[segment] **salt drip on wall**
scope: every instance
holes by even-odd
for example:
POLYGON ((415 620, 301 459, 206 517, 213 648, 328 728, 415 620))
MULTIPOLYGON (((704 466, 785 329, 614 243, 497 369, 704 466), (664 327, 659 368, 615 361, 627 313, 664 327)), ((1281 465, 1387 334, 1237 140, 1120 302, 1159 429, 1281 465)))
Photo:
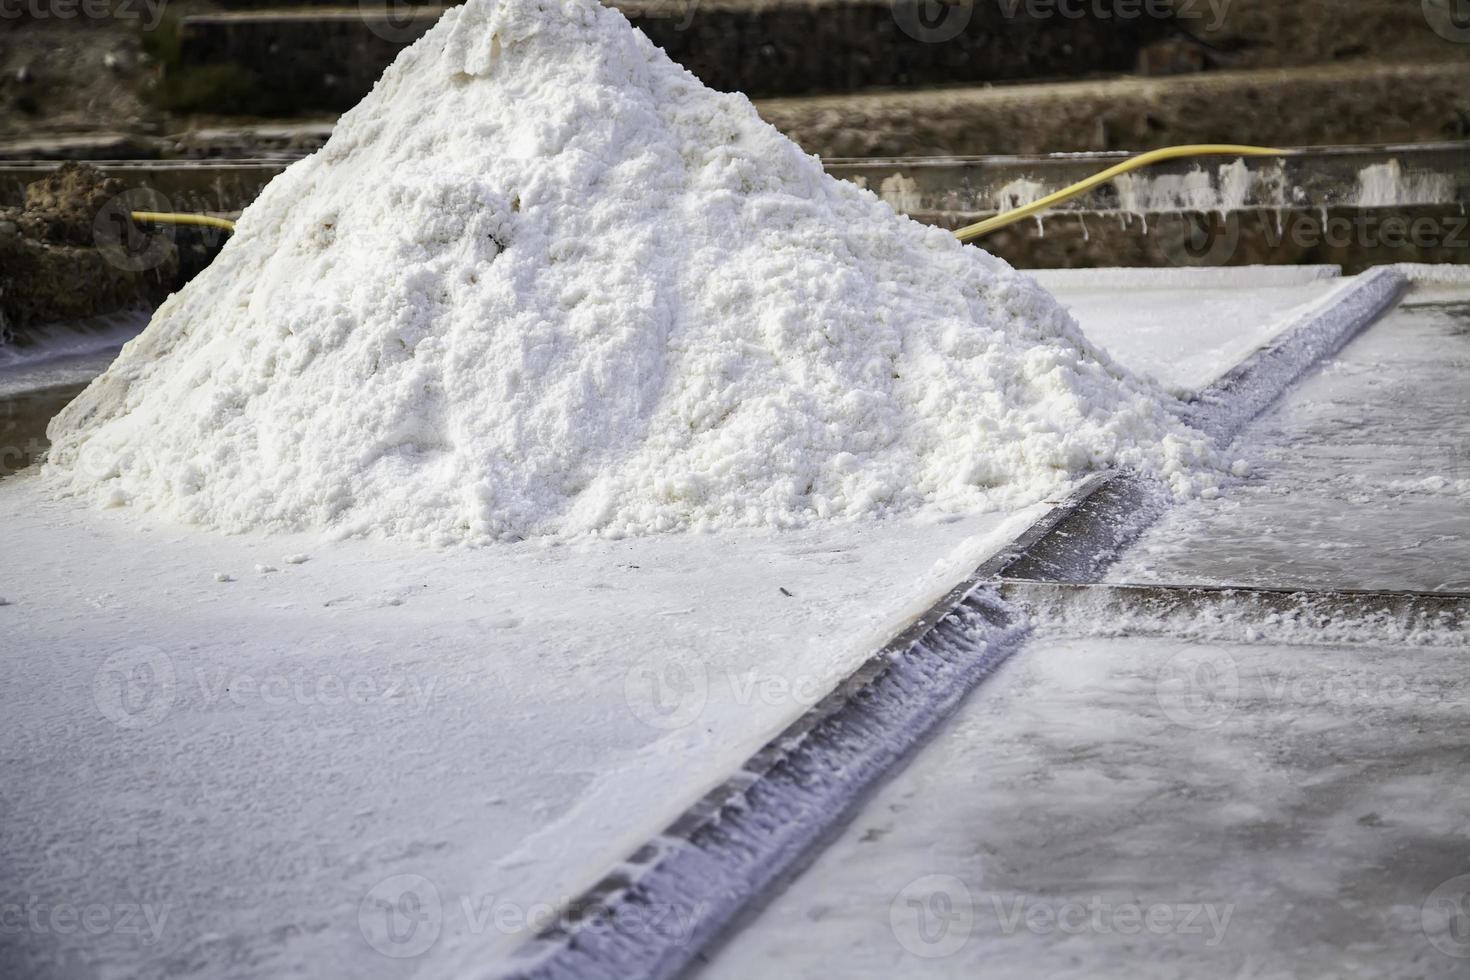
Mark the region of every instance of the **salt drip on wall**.
POLYGON ((1444 174, 1418 174, 1404 175, 1400 162, 1395 158, 1384 163, 1371 165, 1359 171, 1356 204, 1360 207, 1391 207, 1426 204, 1446 203, 1454 200, 1454 178, 1444 174))
POLYGON ((879 197, 899 214, 907 214, 920 210, 922 206, 922 199, 918 189, 917 182, 901 173, 896 173, 882 180, 879 190, 879 197))
POLYGON ((996 210, 1002 212, 1029 205, 1045 196, 1049 191, 1041 181, 1025 178, 1018 178, 1006 184, 994 194, 993 203, 996 210))
POLYGON ((1144 173, 1132 173, 1119 176, 1114 181, 1118 194, 1120 210, 1142 216, 1151 213, 1182 211, 1223 213, 1240 209, 1246 202, 1253 183, 1253 175, 1242 159, 1219 167, 1213 176, 1206 170, 1196 169, 1184 174, 1151 175, 1144 173))

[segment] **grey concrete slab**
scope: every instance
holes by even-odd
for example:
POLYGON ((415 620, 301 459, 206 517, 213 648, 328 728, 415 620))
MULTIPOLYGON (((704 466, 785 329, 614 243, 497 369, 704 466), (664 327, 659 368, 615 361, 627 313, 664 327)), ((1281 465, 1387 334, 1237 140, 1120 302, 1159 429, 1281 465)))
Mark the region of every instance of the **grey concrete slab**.
POLYGON ((707 965, 703 977, 955 976, 1016 977, 1453 977, 1470 972, 1470 717, 1463 649, 1188 643, 1166 637, 1034 641, 976 693, 928 748, 872 800, 834 844, 707 965))
POLYGON ((1173 511, 1151 529, 1109 572, 1109 581, 1364 589, 1470 591, 1470 294, 1458 301, 1403 305, 1351 343, 1241 435, 1229 452, 1249 465, 1252 475, 1216 499, 1193 501, 1173 511))

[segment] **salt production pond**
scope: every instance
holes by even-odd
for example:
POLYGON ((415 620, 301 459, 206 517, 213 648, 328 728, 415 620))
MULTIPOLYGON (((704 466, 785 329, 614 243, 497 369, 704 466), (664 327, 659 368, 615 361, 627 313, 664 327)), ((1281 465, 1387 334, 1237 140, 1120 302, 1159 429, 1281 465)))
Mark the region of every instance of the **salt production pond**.
POLYGON ((1250 465, 1250 476, 1217 498, 1193 501, 1172 511, 1110 571, 1109 581, 1223 583, 1261 586, 1470 591, 1470 299, 1415 302, 1412 297, 1327 362, 1237 438, 1229 453, 1250 465))
MULTIPOLYGON (((1059 495, 1000 513, 841 522, 790 532, 748 531, 458 549, 316 535, 221 535, 147 515, 52 497, 34 468, 0 481, 8 558, 0 573, 9 748, 1 762, 0 861, 49 926, 0 935, 4 956, 27 972, 272 976, 306 964, 313 975, 391 977, 496 971, 586 888, 610 875, 943 595, 1059 503, 1059 495), (52 909, 128 917, 129 929, 50 929, 52 909)), ((1243 943, 1273 943, 1301 935, 1308 967, 1327 963, 1335 943, 1363 941, 1365 970, 1382 966, 1384 943, 1434 976, 1439 954, 1415 923, 1435 868, 1453 877, 1455 811, 1433 788, 1461 781, 1458 661, 1447 642, 1406 648, 1399 633, 1304 645, 1296 634, 1115 637, 1104 622, 1037 634, 811 869, 710 960, 714 974, 901 973, 1087 973, 1127 956, 1166 976, 1239 968, 1243 943), (1174 935, 1006 931, 1016 902, 1069 908, 1096 895, 1114 912, 1168 906, 1205 932, 1174 935), (909 930, 909 899, 927 903, 947 887, 948 910, 970 909, 968 939, 939 957, 909 930), (1412 681, 1406 700, 1369 684, 1378 676, 1412 681), (1352 700, 1311 686, 1346 677, 1352 700), (1234 688, 1188 687, 1199 678, 1234 678, 1234 688), (1209 905, 1226 940, 1210 946, 1209 905)), ((1095 342, 1172 389, 1197 391, 1348 284, 1323 272, 1231 272, 1054 276, 1048 282, 1095 342)), ((1459 306, 1413 306, 1406 335, 1447 345, 1459 306)), ((1270 479, 1269 438, 1238 452, 1270 479)), ((668 907, 674 939, 701 910, 668 907)), ((40 420, 63 391, 34 400, 26 418, 40 420)), ((1254 493, 1252 477, 1222 496, 1254 493)), ((1414 395, 1437 406, 1431 385, 1414 395)))
POLYGON ((1097 584, 1015 580, 1000 588, 1034 617, 1035 631, 908 766, 866 802, 836 842, 698 971, 699 977, 828 976, 837 961, 848 976, 1014 977, 1463 976, 1470 958, 1470 853, 1466 847, 1470 684, 1463 666, 1470 649, 1470 480, 1470 291, 1419 286, 1396 308, 1322 363, 1232 443, 1228 456, 1247 461, 1250 474, 1217 497, 1178 504, 1131 546, 1097 584))
POLYGON ((1450 928, 1467 887, 1464 796, 1451 789, 1470 781, 1470 687, 1463 668, 1466 649, 1383 647, 1369 641, 1345 646, 1185 642, 1168 636, 1086 637, 1038 637, 981 687, 917 760, 867 803, 842 837, 700 972, 699 977, 830 977, 836 962, 848 977, 1098 977, 1190 978, 1251 976, 1462 977, 1469 944, 1450 928))

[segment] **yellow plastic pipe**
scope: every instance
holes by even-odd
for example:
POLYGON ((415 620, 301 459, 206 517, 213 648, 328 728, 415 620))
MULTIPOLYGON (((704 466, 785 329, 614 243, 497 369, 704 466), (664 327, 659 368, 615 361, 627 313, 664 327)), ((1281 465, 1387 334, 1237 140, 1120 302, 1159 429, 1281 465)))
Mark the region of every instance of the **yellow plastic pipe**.
MULTIPOLYGON (((1146 152, 1119 163, 1085 179, 1030 203, 957 230, 953 234, 962 242, 968 242, 1036 214, 1084 193, 1120 175, 1164 161, 1202 156, 1277 157, 1293 155, 1297 151, 1285 149, 1248 145, 1226 144, 1192 144, 1163 148, 1146 152)), ((130 216, 136 221, 168 224, 212 227, 234 232, 234 223, 226 219, 206 215, 159 212, 133 211, 130 216)))
POLYGON ((1294 154, 1294 150, 1246 145, 1224 144, 1195 144, 1163 148, 1147 152, 1131 158, 1029 204, 1019 207, 957 230, 953 234, 962 242, 968 242, 1045 210, 1088 191, 1118 176, 1156 163, 1175 159, 1202 156, 1234 156, 1245 157, 1286 156, 1294 154))
POLYGON ((207 215, 158 212, 134 211, 129 213, 133 220, 141 222, 211 227, 233 232, 235 224, 227 219, 207 215))

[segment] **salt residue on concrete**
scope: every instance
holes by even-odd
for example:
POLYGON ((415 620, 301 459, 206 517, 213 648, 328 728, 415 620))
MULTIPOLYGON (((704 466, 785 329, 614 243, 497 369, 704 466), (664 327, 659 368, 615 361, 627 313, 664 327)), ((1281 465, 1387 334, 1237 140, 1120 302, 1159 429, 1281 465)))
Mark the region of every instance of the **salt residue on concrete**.
POLYGON ((1096 350, 1046 291, 986 253, 896 215, 873 194, 825 175, 818 162, 761 121, 745 97, 711 92, 596 0, 470 0, 403 53, 322 150, 277 178, 243 216, 235 236, 212 266, 160 308, 147 331, 53 425, 49 477, 57 487, 223 529, 331 530, 454 542, 587 533, 614 535, 690 528, 769 527, 922 508, 986 508, 1030 502, 1087 469, 1126 464, 1165 475, 1180 492, 1213 482, 1205 442, 1170 416, 1165 397, 1096 350))

